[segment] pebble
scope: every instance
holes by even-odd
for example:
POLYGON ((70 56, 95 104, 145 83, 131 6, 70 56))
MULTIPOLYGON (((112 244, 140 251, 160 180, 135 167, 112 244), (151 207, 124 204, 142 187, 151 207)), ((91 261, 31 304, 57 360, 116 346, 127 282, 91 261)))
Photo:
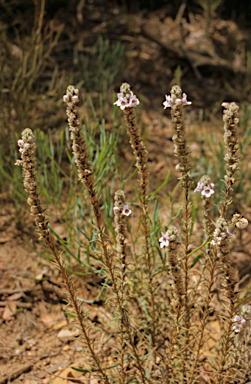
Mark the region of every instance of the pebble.
POLYGON ((80 332, 77 330, 74 332, 75 331, 70 331, 69 329, 64 329, 60 331, 57 335, 58 338, 74 338, 76 335, 77 334, 80 332))

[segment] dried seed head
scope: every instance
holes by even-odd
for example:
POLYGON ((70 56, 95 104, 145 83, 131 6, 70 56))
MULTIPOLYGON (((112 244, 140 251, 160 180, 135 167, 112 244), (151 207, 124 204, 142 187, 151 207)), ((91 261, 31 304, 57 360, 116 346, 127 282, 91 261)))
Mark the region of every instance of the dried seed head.
POLYGON ((49 231, 48 226, 48 222, 45 218, 43 214, 44 211, 41 204, 37 191, 37 183, 36 166, 35 149, 36 151, 35 137, 31 129, 27 128, 22 132, 22 139, 17 141, 19 145, 22 159, 22 161, 17 161, 18 165, 22 165, 23 184, 27 192, 29 192, 29 196, 27 201, 30 206, 30 211, 31 215, 35 216, 35 221, 39 235, 39 240, 44 239, 47 244, 54 245, 54 240, 49 231))
POLYGON ((232 221, 235 225, 237 228, 241 229, 245 229, 248 225, 248 220, 241 215, 237 213, 236 212, 233 216, 232 221))
POLYGON ((236 225, 237 228, 244 229, 248 226, 248 220, 245 218, 243 218, 237 222, 236 225))
POLYGON ((122 93, 123 97, 126 97, 127 93, 128 94, 130 98, 130 93, 131 89, 129 84, 125 82, 124 84, 123 82, 120 88, 120 92, 122 93))

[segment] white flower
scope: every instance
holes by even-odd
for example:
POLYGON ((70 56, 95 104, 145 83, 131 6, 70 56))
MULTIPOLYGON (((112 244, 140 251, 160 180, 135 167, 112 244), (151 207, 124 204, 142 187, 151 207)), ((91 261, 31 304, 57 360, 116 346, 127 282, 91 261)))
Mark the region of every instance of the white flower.
POLYGON ((165 246, 167 247, 169 244, 169 237, 166 231, 166 233, 160 232, 162 233, 162 237, 159 240, 160 244, 160 248, 163 248, 165 246))
POLYGON ((75 104, 77 104, 79 100, 79 97, 77 95, 73 95, 72 98, 72 102, 75 104))
POLYGON ((69 103, 69 100, 68 95, 64 95, 63 98, 63 102, 68 103, 69 103))
POLYGON ((220 245, 222 240, 222 237, 218 237, 214 236, 214 239, 209 243, 212 245, 218 245, 216 244, 220 245))
POLYGON ((126 97, 120 97, 114 104, 118 106, 118 108, 119 106, 122 111, 123 109, 124 111, 125 107, 129 107, 129 103, 126 97))
POLYGON ((204 185, 203 191, 201 193, 202 196, 206 196, 207 198, 211 197, 212 194, 214 194, 214 190, 208 185, 206 185, 205 187, 204 185))
POLYGON ((129 209, 128 205, 124 205, 123 209, 122 214, 128 216, 130 215, 132 211, 129 209))
POLYGON ((129 107, 135 107, 139 104, 139 100, 137 99, 135 95, 132 95, 129 100, 129 107))
POLYGON ((120 208, 116 206, 113 208, 114 213, 115 212, 119 212, 120 210, 120 208))

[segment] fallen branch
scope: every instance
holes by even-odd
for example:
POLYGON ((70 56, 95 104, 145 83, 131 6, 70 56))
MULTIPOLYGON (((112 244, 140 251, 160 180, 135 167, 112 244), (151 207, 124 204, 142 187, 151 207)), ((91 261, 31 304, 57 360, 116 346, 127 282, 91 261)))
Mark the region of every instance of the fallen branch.
POLYGON ((45 292, 54 293, 57 295, 60 300, 66 300, 67 296, 65 292, 64 293, 63 288, 58 287, 58 286, 53 284, 46 280, 42 281, 42 288, 45 292))
POLYGON ((24 365, 15 370, 7 376, 2 378, 0 378, 0 384, 6 384, 6 383, 15 379, 21 375, 21 374, 29 372, 32 368, 33 365, 28 363, 24 365))
MULTIPOLYGON (((7 294, 9 294, 20 293, 20 289, 1 289, 0 291, 0 295, 7 294)), ((37 290, 42 289, 38 286, 33 286, 35 287, 26 288, 22 288, 21 291, 23 293, 31 292, 37 290)))
POLYGON ((23 365, 24 366, 18 368, 4 377, 2 378, 0 378, 0 384, 5 384, 9 382, 10 381, 12 381, 21 375, 21 374, 26 373, 32 370, 33 366, 39 362, 40 361, 49 357, 53 357, 57 356, 61 353, 62 349, 61 347, 59 350, 59 351, 54 354, 47 354, 40 357, 33 363, 27 363, 23 365))
MULTIPOLYGON (((22 308, 30 308, 32 307, 32 303, 29 303, 17 301, 11 301, 13 304, 14 302, 16 306, 22 308)), ((11 302, 9 301, 0 301, 0 307, 6 306, 6 305, 10 303, 11 302)))
POLYGON ((211 66, 224 69, 236 73, 247 74, 247 71, 245 67, 241 66, 235 67, 231 62, 227 60, 222 58, 215 54, 213 57, 205 56, 186 48, 182 41, 172 42, 174 41, 162 41, 160 37, 151 30, 144 25, 141 26, 141 31, 144 36, 153 41, 159 45, 165 50, 174 54, 180 59, 188 61, 192 67, 197 77, 200 78, 202 77, 198 70, 198 67, 207 66, 211 66))

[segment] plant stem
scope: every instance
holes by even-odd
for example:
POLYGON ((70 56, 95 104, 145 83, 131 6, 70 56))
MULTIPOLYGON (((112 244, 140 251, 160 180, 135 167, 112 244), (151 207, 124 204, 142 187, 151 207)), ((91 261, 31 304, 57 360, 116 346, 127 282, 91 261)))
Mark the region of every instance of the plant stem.
POLYGON ((205 303, 205 307, 203 309, 203 315, 199 328, 198 332, 197 349, 196 349, 194 362, 191 370, 191 374, 189 382, 189 384, 192 384, 194 376, 196 372, 200 355, 200 351, 202 346, 203 346, 203 342, 204 334, 206 326, 206 322, 209 314, 208 310, 212 297, 212 288, 214 284, 215 280, 215 275, 214 275, 216 267, 217 261, 217 253, 215 252, 213 256, 213 260, 211 261, 210 259, 209 281, 207 287, 207 294, 205 303))
POLYGON ((136 120, 136 116, 135 109, 129 107, 124 109, 124 116, 127 127, 127 131, 130 138, 130 143, 132 147, 137 160, 136 165, 138 169, 138 173, 140 177, 141 194, 142 206, 143 232, 144 236, 145 244, 147 266, 148 280, 148 288, 150 296, 151 310, 151 331, 153 347, 155 345, 156 323, 155 305, 154 301, 153 282, 152 272, 151 257, 149 245, 149 240, 150 235, 149 226, 149 217, 147 201, 146 195, 148 182, 148 174, 147 167, 148 153, 140 137, 139 130, 136 120))

